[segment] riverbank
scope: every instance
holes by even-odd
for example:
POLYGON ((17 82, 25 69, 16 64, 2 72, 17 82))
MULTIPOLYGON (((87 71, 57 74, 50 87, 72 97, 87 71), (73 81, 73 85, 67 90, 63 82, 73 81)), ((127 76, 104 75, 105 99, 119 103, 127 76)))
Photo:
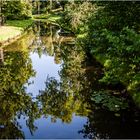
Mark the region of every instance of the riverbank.
MULTIPOLYGON (((121 90, 123 91, 119 93, 123 95, 126 94, 127 97, 131 98, 137 107, 140 108, 140 101, 139 83, 139 71, 138 71, 136 66, 138 61, 136 60, 133 61, 133 58, 129 59, 131 58, 125 59, 129 56, 125 55, 121 55, 124 57, 122 59, 117 53, 117 56, 114 55, 114 58, 111 53, 111 56, 113 57, 109 57, 110 54, 108 52, 104 53, 104 52, 100 50, 99 52, 96 50, 97 48, 98 47, 94 48, 95 42, 91 42, 94 43, 87 49, 87 46, 86 48, 89 54, 94 58, 95 58, 97 62, 98 62, 103 66, 104 70, 104 77, 102 77, 99 81, 107 86, 113 86, 119 89, 120 85, 123 87, 124 87, 125 90, 121 90), (127 90, 127 95, 126 93, 127 90), (130 61, 127 61, 128 60, 130 61)), ((80 32, 78 33, 77 34, 77 39, 80 45, 83 45, 84 48, 86 45, 90 45, 87 43, 93 38, 88 38, 88 31, 86 31, 83 33, 79 27, 80 32)), ((127 50, 123 50, 122 53, 126 54, 128 53, 127 50)), ((97 38, 93 41, 96 41, 101 38, 97 37, 99 38, 95 37, 97 38)), ((134 56, 137 55, 136 53, 134 56)), ((131 56, 130 53, 129 55, 131 56)))
POLYGON ((0 29, 0 46, 4 46, 9 44, 21 37, 21 36, 25 30, 29 28, 29 26, 31 26, 33 22, 33 20, 31 19, 27 20, 7 20, 6 24, 4 25, 6 26, 1 26, 0 29))
POLYGON ((46 20, 50 22, 58 23, 58 21, 62 18, 61 15, 55 14, 51 14, 45 15, 47 14, 43 14, 39 15, 35 15, 34 14, 33 19, 25 20, 7 20, 5 26, 1 26, 0 29, 0 46, 4 46, 9 44, 15 41, 19 38, 20 38, 24 31, 30 27, 28 26, 31 26, 34 20, 39 20, 43 21, 43 20, 47 21, 46 20))
POLYGON ((46 20, 50 22, 53 22, 58 23, 58 21, 63 17, 61 15, 57 14, 42 14, 38 15, 34 15, 33 18, 35 20, 46 20))

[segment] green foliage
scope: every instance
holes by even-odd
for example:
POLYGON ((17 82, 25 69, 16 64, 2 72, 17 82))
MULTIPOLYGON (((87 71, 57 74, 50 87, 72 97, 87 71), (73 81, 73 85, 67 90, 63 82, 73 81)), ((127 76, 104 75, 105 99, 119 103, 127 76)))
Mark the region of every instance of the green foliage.
MULTIPOLYGON (((115 35, 111 32, 109 32, 106 30, 101 34, 103 35, 102 37, 106 39, 107 42, 105 43, 109 44, 107 48, 106 49, 106 54, 108 59, 110 59, 110 64, 109 64, 106 72, 106 76, 112 75, 112 79, 114 77, 116 77, 117 80, 121 81, 127 85, 132 84, 130 83, 134 82, 136 75, 138 76, 139 74, 139 65, 140 57, 139 59, 140 54, 139 51, 140 39, 140 35, 135 32, 134 30, 127 28, 123 28, 121 32, 117 35, 115 35), (122 76, 125 74, 125 77, 122 76)), ((107 81, 107 77, 103 79, 106 79, 107 81)))
POLYGON ((49 1, 35 0, 33 0, 32 3, 32 11, 33 15, 36 14, 38 14, 38 12, 41 14, 46 14, 47 12, 48 5, 47 7, 48 3, 49 5, 49 1))
POLYGON ((89 53, 96 57, 98 61, 100 61, 103 66, 104 64, 104 76, 99 81, 107 84, 113 84, 118 82, 122 82, 126 86, 128 90, 134 94, 138 94, 138 88, 140 84, 139 80, 140 70, 140 64, 139 66, 140 58, 140 38, 139 31, 140 27, 139 24, 140 20, 140 16, 139 12, 140 8, 139 2, 128 2, 122 1, 118 2, 114 1, 98 2, 76 2, 74 1, 69 3, 66 8, 64 22, 69 24, 69 28, 73 28, 71 29, 80 35, 78 35, 78 40, 85 50, 89 55, 89 53), (87 34, 84 37, 83 34, 87 34))
POLYGON ((51 115, 54 121, 58 118, 62 120, 62 122, 69 123, 70 123, 72 119, 73 113, 81 115, 86 115, 89 111, 85 108, 87 107, 87 102, 86 102, 84 97, 88 94, 86 90, 90 89, 87 79, 84 79, 84 69, 81 67, 84 60, 84 53, 81 49, 81 48, 71 45, 72 46, 63 45, 61 44, 60 48, 61 46, 60 52, 55 52, 55 56, 56 55, 58 55, 56 53, 61 53, 61 55, 59 54, 64 63, 62 65, 62 70, 58 73, 60 73, 60 81, 59 81, 52 77, 48 77, 46 80, 45 84, 46 86, 45 90, 40 91, 40 95, 36 97, 41 105, 41 112, 46 116, 51 115))
POLYGON ((25 1, 19 0, 15 1, 6 1, 3 5, 3 11, 2 11, 8 20, 9 19, 13 19, 11 20, 16 19, 26 19, 31 17, 32 13, 31 8, 32 8, 30 3, 25 1))
POLYGON ((106 91, 100 91, 98 92, 94 91, 93 96, 92 94, 91 100, 95 102, 97 104, 101 104, 102 106, 102 107, 106 108, 111 111, 115 111, 115 112, 119 111, 123 109, 126 109, 128 106, 128 104, 126 100, 124 99, 126 98, 116 97, 112 95, 106 91))
POLYGON ((87 28, 86 23, 87 25, 87 20, 91 15, 92 13, 96 12, 97 8, 94 4, 93 6, 91 2, 86 2, 80 3, 82 2, 77 2, 69 1, 69 2, 66 6, 64 14, 64 18, 62 22, 61 20, 61 24, 65 24, 62 26, 69 26, 69 28, 70 28, 78 33, 81 32, 79 33, 84 33, 87 28), (84 29, 83 27, 84 25, 84 29))
MULTIPOLYGON (((26 124, 29 128, 32 133, 38 128, 34 126, 34 121, 39 118, 51 116, 51 121, 55 122, 60 118, 62 122, 69 123, 72 121, 73 114, 80 116, 88 116, 88 124, 93 124, 93 126, 88 128, 91 130, 85 129, 85 134, 90 132, 93 136, 97 136, 100 137, 98 131, 94 130, 93 134, 91 128, 97 129, 99 127, 104 128, 103 131, 104 133, 106 128, 110 128, 110 129, 114 128, 114 124, 116 124, 116 120, 114 121, 114 111, 119 116, 123 116, 123 121, 125 120, 124 115, 118 113, 127 108, 129 100, 121 97, 121 91, 116 96, 116 91, 111 90, 107 90, 106 91, 107 87, 101 86, 99 80, 103 75, 102 67, 93 59, 90 61, 88 57, 86 56, 85 47, 79 46, 76 44, 66 44, 62 42, 53 42, 55 39, 55 32, 58 28, 57 26, 55 31, 55 25, 48 27, 47 23, 44 24, 40 22, 38 23, 40 24, 34 25, 34 30, 29 32, 28 36, 25 36, 16 42, 5 48, 4 55, 4 62, 0 64, 0 108, 1 112, 0 117, 0 125, 5 128, 0 128, 4 131, 1 135, 0 131, 0 138, 11 138, 17 139, 19 138, 24 139, 24 134, 18 122, 21 116, 27 117, 26 124), (41 94, 39 94, 35 100, 31 95, 26 93, 26 86, 32 84, 28 82, 29 77, 35 77, 35 72, 32 68, 32 63, 29 57, 29 48, 31 49, 40 56, 44 54, 54 57, 56 63, 62 63, 60 72, 59 70, 60 79, 58 80, 52 77, 47 77, 45 84, 46 88, 38 92, 41 94), (106 113, 113 113, 113 118, 107 120, 105 115, 103 111, 99 111, 103 115, 98 115, 100 114, 95 112, 98 111, 99 106, 98 105, 102 106, 104 109, 104 111, 111 110, 106 113), (41 43, 38 45, 36 45, 38 39, 41 43), (96 104, 91 104, 91 100, 96 104), (93 118, 89 120, 91 116, 93 118), (34 44, 35 46, 31 46, 34 44)), ((120 33, 122 35, 117 34, 113 34, 113 31, 103 30, 100 36, 101 36, 106 40, 107 44, 111 43, 111 46, 120 48, 115 53, 111 49, 106 56, 106 60, 103 61, 106 68, 104 70, 105 74, 104 77, 106 77, 106 73, 111 71, 114 67, 114 71, 108 76, 109 81, 103 78, 106 83, 111 82, 113 77, 115 77, 114 72, 117 68, 116 68, 122 60, 117 57, 120 56, 124 59, 126 58, 121 54, 119 54, 119 50, 123 49, 124 44, 128 53, 135 50, 128 50, 129 44, 125 45, 125 40, 127 37, 130 41, 134 35, 135 42, 138 43, 139 35, 135 33, 135 31, 128 28, 124 28, 120 33), (118 43, 119 47, 115 44, 118 43), (116 58, 118 63, 115 60, 116 58), (123 45, 119 45, 122 43, 123 45), (114 66, 113 61, 115 64, 114 66)), ((131 88, 139 90, 138 88, 139 78, 139 72, 135 77, 135 81, 131 84, 131 88)), ((116 72, 116 79, 121 78, 119 80, 124 78, 118 76, 120 73, 119 68, 116 72)), ((138 92, 134 97, 134 98, 139 100, 138 92)), ((105 137, 109 138, 107 134, 109 133, 105 133, 105 137)), ((131 57, 131 52, 130 55, 130 60, 134 60, 131 57)), ((130 66, 134 69, 137 68, 134 66, 130 66)), ((136 58, 134 61, 137 64, 136 58)), ((87 128, 89 126, 83 125, 87 128)), ((120 117, 119 119, 119 125, 120 123, 120 117)), ((119 67, 122 69, 124 67, 119 67)), ((108 48, 106 45, 106 49, 108 48)))
POLYGON ((35 73, 32 68, 31 64, 31 60, 28 57, 28 52, 18 52, 14 53, 6 52, 4 56, 4 61, 0 66, 0 108, 1 112, 0 117, 0 124, 4 126, 3 128, 3 132, 0 136, 1 139, 8 139, 10 138, 17 139, 21 138, 22 139, 24 138, 24 134, 21 130, 21 128, 18 122, 18 120, 22 115, 24 116, 28 116, 27 122, 27 126, 28 126, 31 132, 35 130, 35 126, 33 124, 33 118, 34 120, 36 115, 37 116, 36 112, 38 112, 36 103, 32 101, 32 97, 28 94, 26 93, 26 89, 24 85, 28 80, 30 77, 35 75, 35 73))

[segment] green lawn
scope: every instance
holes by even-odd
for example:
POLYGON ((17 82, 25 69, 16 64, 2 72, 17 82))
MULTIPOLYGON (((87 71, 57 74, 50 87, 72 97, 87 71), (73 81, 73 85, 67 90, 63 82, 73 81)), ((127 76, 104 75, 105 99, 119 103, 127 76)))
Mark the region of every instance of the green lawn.
POLYGON ((46 18, 50 21, 56 22, 57 21, 61 19, 61 16, 59 15, 48 15, 48 18, 46 18))
POLYGON ((0 27, 0 42, 6 41, 16 36, 21 34, 23 30, 22 29, 22 28, 15 27, 9 26, 2 26, 4 27, 0 27))
POLYGON ((32 26, 33 20, 31 19, 27 20, 8 20, 6 21, 6 25, 9 26, 19 27, 23 29, 25 29, 29 27, 31 24, 32 26))
POLYGON ((77 37, 78 39, 82 39, 86 37, 87 35, 87 33, 82 33, 84 34, 78 34, 77 37))
POLYGON ((1 42, 4 42, 16 37, 17 36, 21 35, 25 29, 27 29, 31 24, 32 26, 33 20, 29 19, 31 20, 7 20, 5 26, 1 26, 0 29, 0 44, 4 44, 1 42))
POLYGON ((60 15, 50 14, 41 14, 39 15, 34 15, 33 18, 36 19, 45 19, 49 21, 56 22, 61 19, 61 16, 60 15))
POLYGON ((47 19, 47 14, 42 14, 38 15, 33 15, 33 18, 36 19, 47 19))

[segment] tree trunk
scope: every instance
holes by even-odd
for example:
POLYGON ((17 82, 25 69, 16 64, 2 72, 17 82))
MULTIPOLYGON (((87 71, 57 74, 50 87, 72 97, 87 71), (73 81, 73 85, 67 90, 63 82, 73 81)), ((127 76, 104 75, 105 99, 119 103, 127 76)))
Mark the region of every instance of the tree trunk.
POLYGON ((0 48, 0 62, 2 62, 3 64, 4 60, 4 52, 2 48, 0 48))
POLYGON ((0 27, 2 24, 2 0, 0 0, 0 27))
POLYGON ((5 18, 3 14, 2 13, 3 0, 0 0, 0 26, 4 25, 5 21, 5 18))
POLYGON ((50 0, 50 12, 52 9, 52 0, 50 0))
POLYGON ((38 16, 40 13, 40 1, 38 1, 38 16))

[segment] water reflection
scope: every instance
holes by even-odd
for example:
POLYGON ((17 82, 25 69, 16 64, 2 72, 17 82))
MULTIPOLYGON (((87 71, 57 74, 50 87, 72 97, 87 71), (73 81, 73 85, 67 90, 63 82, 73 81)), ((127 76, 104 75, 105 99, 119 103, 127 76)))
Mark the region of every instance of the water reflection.
POLYGON ((34 76, 36 72, 32 69, 31 60, 29 57, 28 53, 24 52, 15 52, 9 53, 11 52, 5 52, 4 55, 4 60, 3 65, 0 66, 0 112, 1 110, 0 117, 0 134, 1 132, 0 138, 24 138, 24 134, 21 130, 21 127, 17 120, 17 119, 21 117, 21 115, 26 116, 28 116, 27 124, 32 132, 33 128, 34 129, 31 125, 32 116, 34 112, 34 108, 36 111, 37 107, 37 103, 33 102, 31 96, 27 94, 24 85, 28 80, 30 76, 34 76))
POLYGON ((79 116, 87 116, 88 112, 87 105, 86 101, 84 104, 83 100, 85 99, 82 99, 73 93, 69 94, 68 92, 64 91, 63 87, 61 87, 61 84, 63 83, 56 82, 58 81, 53 78, 49 78, 49 76, 46 82, 46 87, 44 91, 40 91, 40 95, 37 97, 38 99, 41 103, 41 110, 43 114, 44 115, 46 116, 51 115, 51 118, 53 122, 57 122, 56 121, 58 118, 62 120, 62 122, 69 123, 71 123, 73 116, 74 113, 79 116))
POLYGON ((119 117, 115 117, 114 113, 110 112, 95 104, 91 100, 91 94, 95 91, 98 93, 104 90, 110 91, 116 94, 116 90, 112 90, 98 82, 103 75, 103 71, 102 66, 93 59, 89 61, 82 47, 74 44, 72 37, 68 37, 56 36, 56 33, 60 27, 46 23, 39 22, 34 25, 32 29, 30 29, 26 35, 16 42, 4 48, 3 54, 4 58, 3 62, 0 66, 0 111, 1 109, 0 118, 0 138, 15 138, 13 139, 24 138, 87 138, 91 139, 96 138, 138 138, 139 136, 138 132, 140 124, 138 123, 133 123, 133 129, 135 132, 130 128, 131 120, 138 120, 139 114, 129 117, 125 116, 121 114, 125 114, 123 110, 119 110, 119 117), (125 133, 125 132, 129 133, 131 131, 132 136, 125 133), (126 126, 130 126, 128 128, 126 131, 126 126))
POLYGON ((27 92, 28 92, 32 93, 35 98, 39 93, 39 90, 41 90, 45 89, 45 85, 44 81, 45 81, 48 75, 53 76, 57 79, 59 80, 60 79, 59 76, 58 72, 60 68, 60 65, 56 65, 54 62, 54 57, 46 55, 47 54, 42 54, 40 58, 40 54, 36 53, 37 52, 32 52, 31 54, 30 52, 30 57, 32 60, 32 64, 33 68, 36 72, 36 73, 35 77, 32 77, 28 80, 32 83, 29 87, 28 85, 27 92))
POLYGON ((137 130, 140 130, 140 123, 138 120, 139 114, 138 116, 133 114, 130 111, 126 112, 122 112, 121 116, 119 117, 115 117, 113 113, 105 110, 94 110, 94 112, 90 112, 88 115, 88 119, 82 130, 79 131, 79 133, 83 134, 84 138, 95 139, 93 138, 102 139, 109 139, 109 138, 113 139, 117 138, 118 139, 128 139, 139 138, 139 131, 137 130))

